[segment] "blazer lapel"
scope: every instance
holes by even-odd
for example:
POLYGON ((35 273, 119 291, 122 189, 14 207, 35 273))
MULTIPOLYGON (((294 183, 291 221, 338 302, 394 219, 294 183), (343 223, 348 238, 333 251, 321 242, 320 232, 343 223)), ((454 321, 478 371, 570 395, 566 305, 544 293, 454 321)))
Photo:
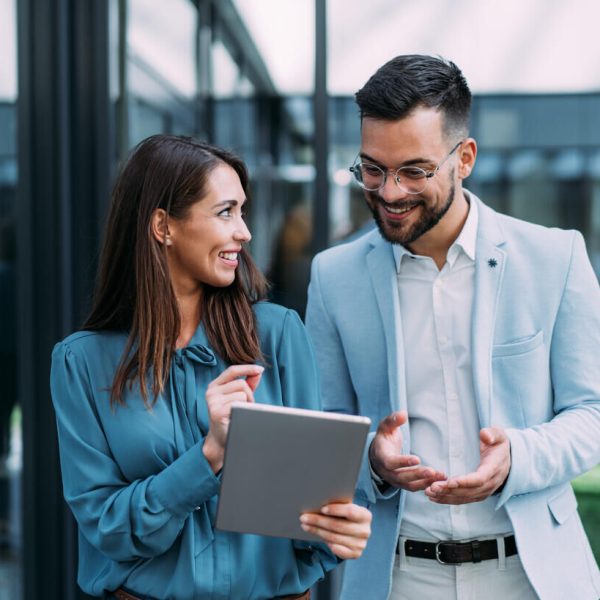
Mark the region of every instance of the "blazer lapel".
POLYGON ((407 408, 404 369, 404 352, 401 320, 395 263, 391 246, 378 235, 372 249, 367 256, 367 264, 380 315, 385 338, 390 408, 394 411, 407 408))
POLYGON ((495 213, 478 200, 474 195, 470 194, 471 201, 478 202, 479 214, 479 221, 477 239, 472 328, 472 360, 474 388, 481 428, 490 426, 492 391, 491 360, 498 299, 506 266, 507 254, 501 247, 504 241, 495 213))

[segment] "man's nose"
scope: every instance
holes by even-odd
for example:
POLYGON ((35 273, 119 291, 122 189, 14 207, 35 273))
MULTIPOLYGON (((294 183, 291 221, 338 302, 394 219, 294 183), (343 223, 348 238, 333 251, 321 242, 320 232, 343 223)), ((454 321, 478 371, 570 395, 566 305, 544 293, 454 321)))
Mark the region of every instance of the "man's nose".
POLYGON ((389 203, 397 202, 402 200, 406 200, 410 195, 400 187, 396 181, 396 172, 388 171, 386 176, 384 185, 379 190, 379 194, 383 200, 389 203))

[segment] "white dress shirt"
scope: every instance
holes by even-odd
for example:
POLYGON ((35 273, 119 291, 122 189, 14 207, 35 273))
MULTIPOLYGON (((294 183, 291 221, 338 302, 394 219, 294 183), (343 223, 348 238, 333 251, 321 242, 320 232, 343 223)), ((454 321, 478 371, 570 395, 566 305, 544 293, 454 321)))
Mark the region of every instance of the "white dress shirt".
MULTIPOLYGON (((474 394, 472 371, 471 331, 478 217, 476 203, 471 203, 467 219, 459 236, 449 249, 445 265, 439 271, 432 258, 413 254, 400 245, 394 245, 405 357, 406 391, 411 439, 411 453, 419 456, 422 464, 444 472, 448 477, 469 473, 475 470, 480 462, 479 441, 480 426, 474 394)), ((495 511, 495 497, 480 502, 454 506, 432 503, 422 491, 407 493, 400 535, 407 538, 421 540, 462 540, 506 534, 512 531, 512 525, 504 508, 495 511)))

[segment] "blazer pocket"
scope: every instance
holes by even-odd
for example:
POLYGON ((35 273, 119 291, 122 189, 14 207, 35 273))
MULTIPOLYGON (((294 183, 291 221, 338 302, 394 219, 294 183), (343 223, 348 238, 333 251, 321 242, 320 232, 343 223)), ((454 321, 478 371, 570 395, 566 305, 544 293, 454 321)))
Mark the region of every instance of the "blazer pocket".
POLYGON ((574 493, 570 485, 561 490, 557 495, 551 497, 548 501, 548 506, 551 513, 557 523, 561 525, 577 510, 577 501, 574 493))
POLYGON ((552 393, 549 372, 549 359, 542 330, 532 335, 506 344, 496 345, 493 350, 492 359, 492 375, 493 397, 491 408, 491 421, 499 426, 523 428, 549 421, 552 417, 552 393))
POLYGON ((496 345, 493 348, 492 354, 493 358, 519 355, 528 353, 544 343, 544 339, 543 334, 543 330, 541 330, 530 336, 508 343, 496 345))

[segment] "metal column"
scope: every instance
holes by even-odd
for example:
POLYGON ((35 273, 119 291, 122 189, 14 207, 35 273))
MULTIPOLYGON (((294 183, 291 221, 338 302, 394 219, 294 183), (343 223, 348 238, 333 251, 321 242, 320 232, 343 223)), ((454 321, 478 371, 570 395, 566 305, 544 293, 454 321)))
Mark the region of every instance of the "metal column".
POLYGON ((17 13, 19 70, 18 129, 19 177, 17 211, 18 243, 18 350, 20 402, 22 407, 24 451, 23 490, 24 580, 25 600, 72 600, 85 597, 76 587, 76 544, 73 520, 64 503, 58 461, 55 421, 49 394, 49 371, 51 350, 56 341, 77 327, 86 311, 92 283, 101 219, 106 205, 111 161, 111 124, 108 85, 108 2, 80 2, 76 0, 19 0, 17 13))
POLYGON ((315 79, 314 102, 314 121, 315 125, 314 138, 314 150, 316 174, 315 179, 315 192, 313 210, 313 249, 315 253, 327 247, 329 243, 329 186, 328 163, 329 141, 328 120, 327 67, 327 22, 326 18, 327 6, 326 0, 315 0, 315 79))

